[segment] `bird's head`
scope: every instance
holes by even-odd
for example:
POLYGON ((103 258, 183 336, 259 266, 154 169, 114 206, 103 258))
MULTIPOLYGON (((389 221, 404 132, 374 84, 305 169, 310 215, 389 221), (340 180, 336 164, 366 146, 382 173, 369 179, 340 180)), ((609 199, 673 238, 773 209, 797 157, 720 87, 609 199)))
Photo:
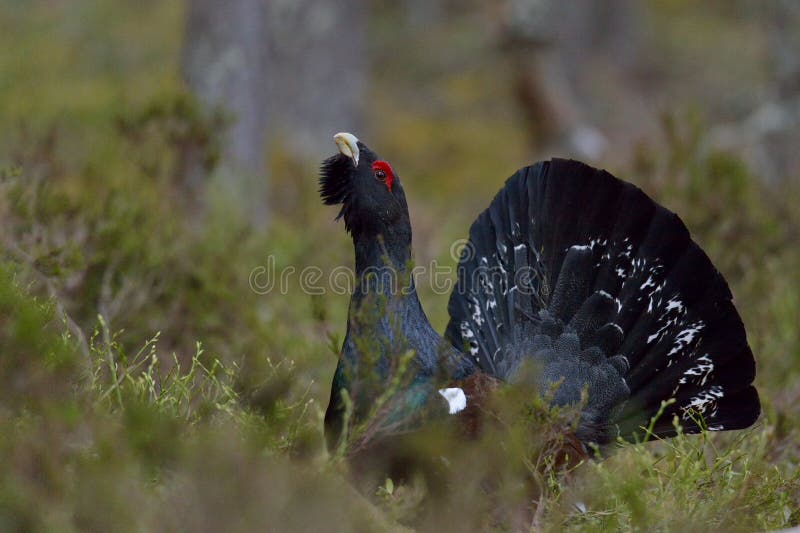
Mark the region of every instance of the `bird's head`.
POLYGON ((407 203, 399 178, 392 166, 372 151, 352 134, 343 132, 334 135, 334 140, 339 150, 338 154, 323 161, 320 172, 320 192, 323 202, 327 205, 342 205, 337 219, 344 217, 346 229, 353 234, 380 235, 386 236, 406 227, 410 227, 407 203))

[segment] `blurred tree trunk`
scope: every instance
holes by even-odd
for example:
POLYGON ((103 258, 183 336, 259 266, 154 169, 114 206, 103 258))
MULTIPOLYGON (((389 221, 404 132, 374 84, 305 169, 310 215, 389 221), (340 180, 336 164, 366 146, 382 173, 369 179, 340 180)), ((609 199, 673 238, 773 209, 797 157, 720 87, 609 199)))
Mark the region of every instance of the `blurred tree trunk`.
POLYGON ((536 149, 566 149, 581 157, 596 159, 602 155, 606 144, 605 138, 591 123, 587 102, 592 95, 581 94, 582 76, 591 61, 599 59, 609 63, 619 70, 634 70, 639 60, 638 53, 642 34, 640 30, 641 6, 633 0, 577 0, 566 2, 551 0, 502 0, 499 26, 502 48, 512 65, 516 95, 528 129, 531 145, 536 149))
POLYGON ((800 3, 795 0, 771 0, 764 6, 768 17, 767 28, 767 33, 772 69, 775 75, 776 95, 778 99, 784 99, 796 97, 800 92, 800 3))
POLYGON ((800 176, 800 102, 800 3, 796 0, 771 0, 765 5, 768 18, 767 33, 773 83, 771 89, 774 108, 771 113, 769 111, 761 112, 761 126, 765 130, 761 140, 762 161, 760 172, 770 183, 779 184, 788 179, 798 180, 800 176))
MULTIPOLYGON (((215 174, 221 181, 219 189, 247 220, 254 224, 264 223, 267 217, 267 197, 264 150, 268 120, 264 99, 267 89, 267 64, 265 58, 267 31, 267 18, 265 0, 190 0, 187 14, 182 62, 183 75, 190 89, 208 110, 221 110, 229 121, 223 134, 221 159, 215 174)), ((198 157, 190 154, 195 160, 189 163, 185 183, 189 193, 202 213, 207 202, 206 194, 207 178, 198 157)))
POLYGON ((766 97, 761 97, 750 113, 739 120, 731 123, 718 125, 711 130, 711 142, 716 147, 740 153, 759 176, 770 186, 781 186, 788 180, 800 180, 800 76, 800 0, 762 0, 748 3, 749 13, 763 24, 766 39, 769 74, 765 88, 766 97))
POLYGON ((317 159, 331 151, 333 134, 339 131, 349 131, 358 134, 364 97, 365 74, 367 67, 364 34, 367 12, 365 0, 268 0, 269 36, 269 57, 270 71, 275 73, 270 78, 269 105, 271 120, 270 134, 281 148, 289 150, 293 155, 304 158, 313 157, 317 159))
POLYGON ((445 15, 445 2, 442 0, 404 0, 406 24, 410 27, 415 28, 428 28, 440 25, 445 15))
POLYGON ((200 154, 190 154, 184 184, 202 214, 210 194, 222 195, 241 208, 240 212, 254 225, 262 224, 268 216, 266 164, 269 155, 265 150, 269 143, 300 158, 319 158, 330 151, 332 135, 338 131, 359 131, 366 62, 364 40, 365 0, 189 0, 183 58, 183 75, 189 87, 207 110, 221 109, 231 121, 223 134, 221 162, 211 181, 202 166, 200 154), (208 182, 218 181, 212 191, 207 190, 208 182))

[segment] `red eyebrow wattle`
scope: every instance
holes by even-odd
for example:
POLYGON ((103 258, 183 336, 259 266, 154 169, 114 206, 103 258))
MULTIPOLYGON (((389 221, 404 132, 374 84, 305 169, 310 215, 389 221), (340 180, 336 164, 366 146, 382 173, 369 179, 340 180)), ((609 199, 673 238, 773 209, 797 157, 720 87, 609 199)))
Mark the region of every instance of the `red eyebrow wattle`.
POLYGON ((392 168, 387 162, 383 161, 375 161, 372 165, 373 173, 379 170, 384 172, 386 176, 385 183, 387 187, 390 192, 392 191, 392 186, 394 178, 394 174, 392 168))

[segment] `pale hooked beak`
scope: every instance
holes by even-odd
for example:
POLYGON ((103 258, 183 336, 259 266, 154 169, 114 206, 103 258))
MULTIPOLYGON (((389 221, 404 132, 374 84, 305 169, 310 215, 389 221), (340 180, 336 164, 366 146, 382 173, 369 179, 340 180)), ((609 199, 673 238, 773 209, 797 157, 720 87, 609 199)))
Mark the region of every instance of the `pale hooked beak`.
POLYGON ((345 132, 341 132, 334 135, 334 141, 338 148, 340 153, 350 158, 357 168, 359 161, 359 156, 358 139, 352 134, 345 132))

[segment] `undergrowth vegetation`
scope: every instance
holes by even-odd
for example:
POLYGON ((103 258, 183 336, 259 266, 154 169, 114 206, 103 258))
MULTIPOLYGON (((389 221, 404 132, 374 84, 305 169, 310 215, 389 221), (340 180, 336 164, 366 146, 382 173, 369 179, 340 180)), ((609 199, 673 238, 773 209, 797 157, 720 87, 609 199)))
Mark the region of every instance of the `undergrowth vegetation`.
MULTIPOLYGON (((565 413, 553 413, 522 391, 501 397, 506 415, 473 444, 456 441, 449 428, 433 428, 415 441, 422 457, 447 450, 453 458, 436 479, 380 480, 357 492, 342 456, 325 452, 322 421, 347 315, 347 294, 302 292, 296 273, 266 295, 252 289, 252 272, 274 260, 274 273, 315 264, 326 273, 352 260, 349 239, 316 197, 316 160, 299 161, 273 153, 270 178, 275 208, 269 228, 248 228, 231 205, 216 205, 199 224, 176 182, 186 150, 200 150, 214 164, 221 118, 203 115, 170 72, 178 47, 180 10, 175 2, 118 5, 131 19, 147 16, 150 38, 125 53, 116 39, 130 29, 98 2, 87 2, 88 27, 99 29, 90 41, 58 28, 59 7, 26 24, 13 8, 1 16, 0 50, 26 49, 36 60, 20 61, 0 52, 0 67, 17 82, 0 88, 0 168, 0 530, 106 531, 399 530, 409 525, 429 530, 529 527, 539 530, 763 530, 800 525, 800 247, 800 188, 770 189, 733 154, 707 149, 703 119, 679 106, 665 117, 659 144, 642 145, 630 162, 610 168, 678 213, 729 281, 755 353, 764 415, 752 429, 731 434, 682 435, 665 442, 616 445, 600 452, 607 458, 564 467, 548 460, 545 446, 570 422, 565 413), (84 57, 81 70, 69 65, 73 57, 84 57)), ((382 122, 372 127, 382 154, 395 158, 412 206, 417 262, 453 262, 447 252, 506 177, 531 159, 507 117, 471 114, 477 95, 470 95, 447 117, 452 133, 445 155, 431 151, 441 138, 437 119, 406 108, 402 126, 417 134, 395 136, 395 128, 382 122), (477 147, 498 146, 492 153, 476 153, 477 147)), ((435 326, 443 331, 447 299, 420 283, 421 298, 435 326)), ((401 104, 376 97, 378 111, 395 117, 401 104)), ((479 88, 490 85, 491 73, 470 72, 479 88)))

